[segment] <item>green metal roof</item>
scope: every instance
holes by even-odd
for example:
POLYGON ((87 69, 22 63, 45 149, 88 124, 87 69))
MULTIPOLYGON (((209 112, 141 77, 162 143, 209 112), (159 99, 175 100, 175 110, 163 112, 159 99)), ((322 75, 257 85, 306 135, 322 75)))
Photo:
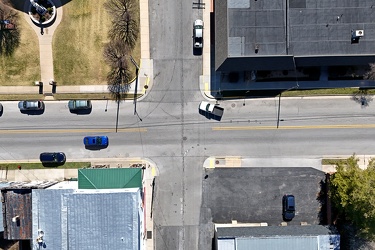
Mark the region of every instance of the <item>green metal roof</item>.
POLYGON ((78 189, 102 189, 125 188, 142 188, 142 169, 138 168, 111 168, 107 169, 78 169, 78 189))

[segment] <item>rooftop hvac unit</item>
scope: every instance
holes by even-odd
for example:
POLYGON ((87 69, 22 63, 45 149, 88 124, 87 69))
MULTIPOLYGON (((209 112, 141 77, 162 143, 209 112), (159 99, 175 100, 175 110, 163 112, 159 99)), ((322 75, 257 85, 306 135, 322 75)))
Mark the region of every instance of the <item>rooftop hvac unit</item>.
POLYGON ((355 34, 357 38, 358 37, 362 37, 364 34, 364 30, 356 30, 355 34))

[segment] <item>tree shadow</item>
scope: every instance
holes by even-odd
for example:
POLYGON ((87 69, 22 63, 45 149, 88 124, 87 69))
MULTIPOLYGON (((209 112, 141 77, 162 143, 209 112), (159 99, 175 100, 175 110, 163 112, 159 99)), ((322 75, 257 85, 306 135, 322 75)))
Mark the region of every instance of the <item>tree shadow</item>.
POLYGON ((18 14, 6 5, 0 3, 0 55, 3 54, 6 56, 11 56, 20 43, 20 32, 16 27, 18 22, 19 16, 18 14))
POLYGON ((366 89, 359 89, 357 93, 356 93, 351 97, 351 101, 352 100, 361 105, 362 108, 365 108, 369 106, 369 105, 373 100, 372 96, 370 95, 368 95, 368 90, 366 89))
POLYGON ((348 221, 338 218, 336 221, 335 225, 340 235, 340 249, 344 250, 361 249, 373 249, 373 247, 374 243, 370 241, 358 236, 359 232, 353 224, 348 221))

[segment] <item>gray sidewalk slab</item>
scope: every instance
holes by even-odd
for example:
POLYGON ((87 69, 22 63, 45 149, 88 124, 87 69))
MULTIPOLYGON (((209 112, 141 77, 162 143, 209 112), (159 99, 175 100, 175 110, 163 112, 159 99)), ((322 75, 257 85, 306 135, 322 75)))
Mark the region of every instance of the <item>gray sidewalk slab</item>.
POLYGON ((206 159, 203 165, 204 168, 227 167, 297 167, 295 168, 302 167, 311 167, 320 170, 322 170, 321 158, 295 158, 291 157, 263 158, 256 158, 233 156, 229 156, 217 157, 213 156, 206 159))

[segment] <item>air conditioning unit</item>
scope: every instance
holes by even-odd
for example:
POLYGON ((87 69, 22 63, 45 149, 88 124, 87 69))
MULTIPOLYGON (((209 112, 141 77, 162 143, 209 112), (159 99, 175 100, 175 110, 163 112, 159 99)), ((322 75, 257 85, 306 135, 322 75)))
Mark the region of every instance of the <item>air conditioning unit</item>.
POLYGON ((355 34, 357 38, 358 37, 362 37, 364 34, 364 30, 356 30, 355 34))

